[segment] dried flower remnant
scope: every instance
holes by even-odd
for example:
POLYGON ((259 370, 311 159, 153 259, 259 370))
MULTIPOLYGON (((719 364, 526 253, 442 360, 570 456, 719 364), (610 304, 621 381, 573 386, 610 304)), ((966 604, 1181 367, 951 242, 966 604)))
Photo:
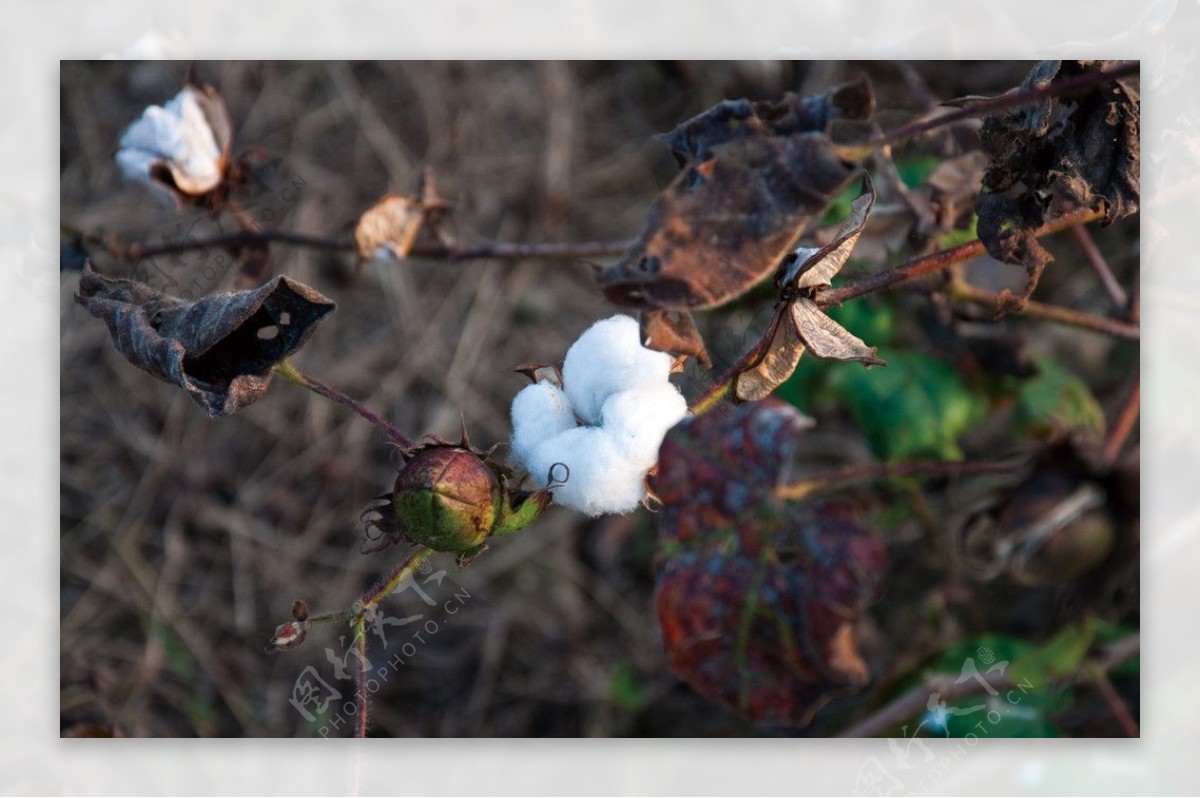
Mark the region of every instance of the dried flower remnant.
POLYGON ((688 414, 685 399, 669 381, 673 357, 646 348, 640 343, 638 322, 620 314, 592 325, 568 350, 562 370, 562 388, 548 380, 536 382, 518 393, 512 404, 513 452, 538 488, 551 490, 556 502, 591 515, 632 512, 646 496, 646 473, 655 465, 663 435, 688 414))
POLYGON ((875 355, 876 351, 828 317, 816 304, 813 294, 816 289, 828 286, 831 280, 845 265, 863 230, 874 204, 875 191, 869 175, 865 175, 862 191, 852 204, 851 212, 832 242, 821 248, 799 248, 781 264, 776 277, 780 298, 761 353, 735 380, 735 397, 742 402, 765 398, 794 372, 805 350, 822 359, 861 361, 865 365, 887 365, 875 355))
POLYGON ((126 178, 139 180, 181 205, 210 193, 219 187, 225 178, 232 136, 230 120, 223 101, 216 90, 189 75, 187 84, 176 96, 162 106, 150 106, 122 135, 116 160, 126 178))

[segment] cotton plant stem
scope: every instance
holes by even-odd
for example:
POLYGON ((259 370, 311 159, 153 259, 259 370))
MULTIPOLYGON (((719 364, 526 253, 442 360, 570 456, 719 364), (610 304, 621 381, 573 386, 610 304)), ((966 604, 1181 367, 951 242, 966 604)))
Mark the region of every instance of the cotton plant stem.
MULTIPOLYGON (((63 225, 61 229, 66 234, 83 242, 100 246, 114 256, 134 262, 144 259, 198 250, 276 243, 320 250, 351 253, 357 250, 353 239, 310 235, 281 230, 272 230, 249 227, 237 232, 152 245, 135 243, 125 244, 111 237, 85 233, 69 225, 63 225)), ((440 259, 450 261, 487 260, 523 260, 536 259, 581 260, 593 257, 615 256, 621 254, 635 242, 629 240, 524 243, 514 242, 488 242, 466 245, 433 245, 413 248, 408 255, 412 258, 440 259)))
POLYGON ((694 415, 700 415, 712 409, 731 391, 738 375, 751 365, 769 343, 765 337, 757 342, 751 349, 744 354, 719 377, 704 393, 690 404, 689 411, 694 415))
POLYGON ((1109 466, 1115 463, 1123 446, 1136 424, 1140 414, 1140 373, 1136 378, 1130 391, 1106 439, 1102 454, 1103 462, 1109 466))
POLYGON ((394 569, 375 586, 360 598, 358 605, 359 610, 364 613, 374 609, 380 601, 395 591, 405 579, 409 577, 417 567, 435 552, 431 549, 424 547, 419 547, 409 554, 408 558, 394 569))
POLYGON ((854 484, 888 478, 955 476, 1010 473, 1023 467, 1024 463, 980 462, 955 462, 938 461, 900 463, 844 469, 792 482, 775 489, 775 497, 782 500, 803 500, 818 492, 840 489, 854 484))
MULTIPOLYGON (((912 259, 882 273, 833 289, 827 289, 818 293, 815 298, 818 306, 823 308, 841 304, 847 300, 882 290, 886 290, 919 277, 947 269, 952 266, 986 254, 987 250, 982 241, 977 239, 948 249, 912 259)), ((1080 209, 1063 215, 1032 232, 1035 237, 1042 237, 1103 218, 1103 210, 1080 209)), ((1012 234, 1006 232, 1001 238, 1012 234)))
POLYGON ((403 449, 414 449, 416 444, 401 431, 385 419, 345 394, 303 374, 288 361, 284 360, 274 366, 274 371, 290 382, 318 394, 354 411, 371 423, 385 432, 391 440, 403 449))
POLYGON ((1085 226, 1074 226, 1071 231, 1086 259, 1096 273, 1113 303, 1115 309, 1119 312, 1125 312, 1129 304, 1128 296, 1113 274, 1104 257, 1085 226))
POLYGON ((1136 74, 1139 70, 1139 63, 1135 61, 1125 63, 1107 70, 1083 74, 1060 80, 1039 88, 1019 89, 997 97, 970 102, 958 110, 930 119, 921 120, 887 132, 868 142, 865 146, 875 149, 919 136, 931 130, 968 119, 992 114, 1025 105, 1030 105, 1050 97, 1077 93, 1101 86, 1111 81, 1136 74))
MULTIPOLYGON (((1136 341, 1140 340, 1140 327, 1136 325, 1059 306, 1047 304, 1028 299, 1014 314, 1038 318, 1100 333, 1127 340, 1136 341)), ((952 288, 951 295, 953 299, 995 308, 1002 299, 999 293, 979 288, 958 280, 952 288)))
POLYGON ((355 619, 353 624, 355 648, 357 657, 356 682, 357 687, 356 696, 356 730, 355 737, 361 739, 366 738, 369 718, 369 699, 367 686, 366 625, 365 614, 359 614, 355 619))

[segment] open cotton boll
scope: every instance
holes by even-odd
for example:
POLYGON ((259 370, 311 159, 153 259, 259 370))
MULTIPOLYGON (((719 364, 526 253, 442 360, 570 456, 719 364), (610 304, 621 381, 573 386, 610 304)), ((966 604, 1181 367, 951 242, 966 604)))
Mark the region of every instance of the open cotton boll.
POLYGON ((163 106, 150 106, 123 134, 116 160, 125 175, 154 185, 155 180, 150 167, 160 161, 166 163, 180 184, 190 192, 201 193, 215 188, 221 181, 220 149, 211 126, 197 100, 193 88, 187 87, 163 106))
POLYGON ((539 489, 547 486, 549 477, 553 476, 555 483, 551 489, 555 502, 592 516, 608 513, 628 513, 636 508, 644 495, 644 470, 623 456, 607 431, 601 428, 581 426, 564 431, 537 446, 526 463, 535 484, 539 489))
POLYGON ((669 354, 648 349, 641 345, 639 323, 630 316, 618 315, 592 324, 568 350, 562 368, 564 388, 578 416, 588 424, 599 424, 603 403, 612 395, 622 390, 667 382, 673 360, 669 354))
POLYGON ((550 438, 576 426, 576 419, 566 394, 556 386, 543 382, 539 382, 526 387, 514 397, 511 410, 513 431, 512 440, 512 450, 521 463, 529 463, 535 448, 550 438))
POLYGON ((668 382, 649 387, 635 388, 614 394, 605 401, 601 411, 603 427, 612 437, 619 450, 632 463, 645 471, 657 462, 659 449, 666 432, 688 414, 687 402, 677 389, 668 382))

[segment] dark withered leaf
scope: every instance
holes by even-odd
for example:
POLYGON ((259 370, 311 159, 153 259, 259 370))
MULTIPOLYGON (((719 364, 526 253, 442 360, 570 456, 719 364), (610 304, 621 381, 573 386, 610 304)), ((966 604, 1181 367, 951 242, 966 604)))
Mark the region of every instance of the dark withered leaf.
POLYGON ((215 293, 190 303, 160 292, 140 282, 104 277, 88 267, 82 274, 76 300, 109 327, 116 349, 134 365, 182 388, 212 417, 230 414, 262 397, 271 381, 272 367, 302 346, 323 317, 334 310, 336 304, 312 288, 282 275, 256 289, 215 293))
POLYGON ((664 308, 678 310, 716 307, 741 295, 778 265, 801 232, 816 218, 852 178, 856 168, 834 155, 824 134, 808 133, 785 137, 750 137, 714 147, 710 160, 686 168, 651 206, 645 228, 634 245, 598 278, 607 297, 616 304, 638 308, 664 308))
POLYGON ((800 235, 852 179, 857 166, 841 158, 826 131, 832 121, 847 116, 868 117, 874 107, 870 85, 864 80, 807 99, 790 94, 777 104, 728 100, 680 126, 665 137, 684 168, 651 207, 642 233, 622 258, 597 277, 607 297, 617 304, 640 309, 661 308, 679 310, 715 307, 737 298, 777 266, 800 235))
POLYGON ((691 313, 687 311, 655 310, 643 310, 640 315, 640 335, 642 343, 646 348, 671 354, 696 357, 705 367, 711 367, 711 361, 691 313))
POLYGON ((864 76, 853 81, 836 86, 822 94, 803 96, 789 92, 779 101, 724 100, 659 137, 667 144, 681 166, 691 161, 706 160, 716 146, 740 139, 765 135, 785 136, 809 132, 827 133, 831 124, 836 118, 868 120, 874 113, 874 97, 871 85, 864 76))
MULTIPOLYGON (((989 159, 976 209, 979 217, 978 234, 994 258, 1024 266, 1030 276, 1021 297, 1007 297, 1000 312, 1016 309, 1029 297, 1050 257, 1029 231, 1075 207, 1104 208, 1106 223, 1137 213, 1140 197, 1140 91, 1137 77, 1121 78, 1083 94, 1048 98, 1037 104, 986 117, 980 132, 981 146, 989 159), (1006 224, 1012 224, 1013 232, 1001 235, 1006 224)), ((1027 89, 1043 88, 1055 81, 1112 68, 1113 61, 1045 61, 1035 65, 1021 86, 1027 89)))
POLYGON ((670 666, 698 692, 728 705, 756 722, 804 725, 831 696, 863 685, 870 677, 854 643, 854 623, 879 592, 886 566, 886 552, 879 537, 861 525, 848 505, 828 503, 781 503, 773 496, 807 420, 789 405, 771 399, 739 408, 727 405, 684 422, 669 432, 661 450, 657 490, 663 502, 655 596, 656 608, 670 666))

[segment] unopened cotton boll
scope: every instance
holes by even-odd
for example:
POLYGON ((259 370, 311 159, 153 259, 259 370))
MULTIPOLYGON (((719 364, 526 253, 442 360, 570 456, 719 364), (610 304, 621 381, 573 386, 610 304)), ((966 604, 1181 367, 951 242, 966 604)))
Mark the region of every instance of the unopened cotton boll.
POLYGON ((116 160, 126 177, 140 180, 155 188, 160 188, 151 168, 162 162, 170 171, 177 188, 187 194, 199 195, 216 188, 222 180, 221 150, 211 125, 197 99, 197 89, 189 85, 163 106, 150 106, 123 134, 116 160))
POLYGON ((557 387, 543 381, 527 386, 514 397, 511 412, 513 429, 512 450, 521 463, 529 463, 536 447, 560 433, 577 426, 574 412, 565 393, 557 387))
POLYGON ((628 513, 636 508, 644 495, 645 470, 624 457, 608 432, 600 427, 581 426, 564 431, 540 444, 535 448, 526 464, 534 483, 539 489, 547 486, 553 478, 552 492, 556 502, 592 516, 608 513, 628 513))
POLYGON ((609 397, 602 406, 602 425, 624 456, 645 472, 657 462, 659 449, 666 432, 688 414, 687 402, 677 389, 668 382, 619 392, 609 397))
POLYGON ((601 422, 601 408, 609 397, 620 391, 667 382, 673 360, 669 354, 648 349, 641 344, 639 323, 630 316, 617 315, 593 324, 567 351, 562 370, 565 391, 577 415, 588 424, 596 425, 601 422))

